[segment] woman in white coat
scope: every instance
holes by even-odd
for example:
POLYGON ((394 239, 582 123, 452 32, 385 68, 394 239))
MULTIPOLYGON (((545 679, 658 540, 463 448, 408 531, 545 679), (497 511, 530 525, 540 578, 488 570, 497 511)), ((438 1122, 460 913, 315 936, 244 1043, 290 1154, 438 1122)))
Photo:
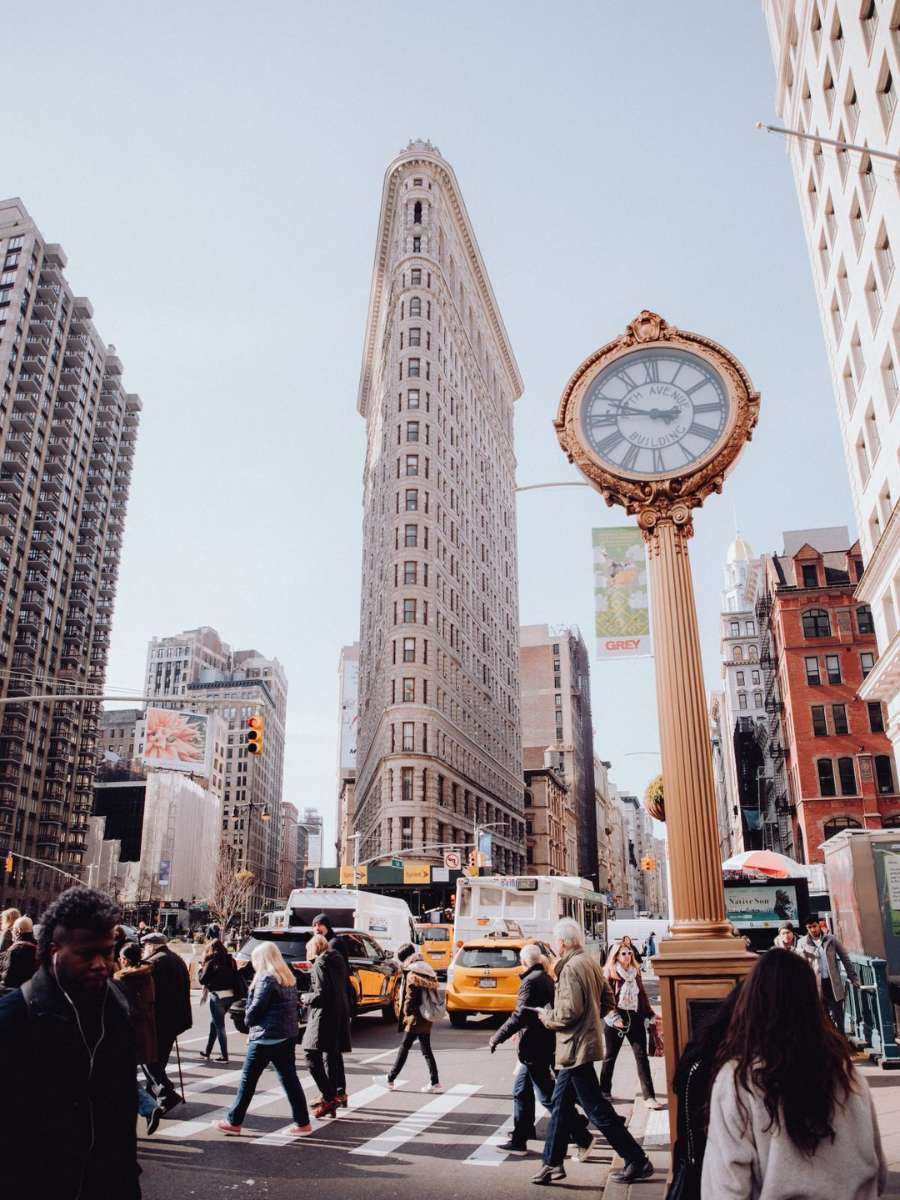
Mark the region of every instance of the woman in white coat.
POLYGON ((702 1175, 702 1200, 873 1200, 885 1190, 887 1172, 868 1084, 854 1071, 849 1045, 827 1017, 818 994, 815 977, 802 956, 777 948, 760 957, 744 984, 717 1060, 722 1063, 712 1088, 708 1137, 702 1175))

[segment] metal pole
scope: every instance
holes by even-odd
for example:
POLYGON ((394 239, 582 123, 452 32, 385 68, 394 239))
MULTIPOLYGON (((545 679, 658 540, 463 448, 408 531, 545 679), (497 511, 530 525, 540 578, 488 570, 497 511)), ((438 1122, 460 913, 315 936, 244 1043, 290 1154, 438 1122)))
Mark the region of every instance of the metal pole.
POLYGON ((777 133, 798 138, 804 140, 827 144, 845 150, 851 150, 896 162, 900 162, 900 155, 889 152, 808 133, 803 131, 769 125, 759 120, 756 124, 756 128, 773 133, 777 133))

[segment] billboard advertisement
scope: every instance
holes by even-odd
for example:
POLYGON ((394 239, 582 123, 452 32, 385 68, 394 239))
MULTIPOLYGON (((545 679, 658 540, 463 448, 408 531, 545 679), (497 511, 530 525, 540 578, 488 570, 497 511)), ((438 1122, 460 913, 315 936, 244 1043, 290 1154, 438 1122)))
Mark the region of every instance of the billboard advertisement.
POLYGON ((142 760, 147 767, 181 771, 208 777, 211 762, 212 747, 209 735, 209 719, 206 715, 159 708, 150 708, 146 711, 142 760))
POLYGON ((645 545, 640 529, 635 526, 594 529, 592 533, 595 610, 596 658, 603 659, 644 657, 652 655, 650 627, 649 590, 645 545))
POLYGON ((738 928, 778 928, 784 921, 791 921, 797 928, 800 918, 796 885, 785 882, 774 884, 749 884, 745 886, 725 888, 727 919, 738 928))

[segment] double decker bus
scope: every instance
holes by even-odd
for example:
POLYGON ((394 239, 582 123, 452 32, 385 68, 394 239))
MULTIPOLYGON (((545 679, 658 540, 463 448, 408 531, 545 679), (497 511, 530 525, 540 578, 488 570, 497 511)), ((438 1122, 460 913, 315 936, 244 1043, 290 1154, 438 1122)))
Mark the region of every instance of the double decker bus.
POLYGON ((551 943, 553 927, 560 918, 571 917, 585 930, 587 950, 601 958, 605 952, 607 941, 607 902, 605 896, 593 890, 589 881, 573 876, 496 876, 461 877, 457 881, 454 927, 454 944, 458 947, 470 939, 504 931, 551 943))

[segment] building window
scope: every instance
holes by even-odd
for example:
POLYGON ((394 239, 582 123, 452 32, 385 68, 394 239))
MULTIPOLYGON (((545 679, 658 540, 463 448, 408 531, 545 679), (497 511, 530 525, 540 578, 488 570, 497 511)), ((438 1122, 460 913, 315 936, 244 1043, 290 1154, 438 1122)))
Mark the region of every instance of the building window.
POLYGON ((742 647, 738 645, 734 647, 733 653, 733 657, 735 662, 743 662, 743 651, 742 647))
POLYGON ((870 730, 874 733, 885 733, 885 728, 883 710, 880 702, 876 701, 867 703, 870 730))
POLYGON ((824 823, 823 830, 823 840, 827 840, 846 829, 858 829, 862 827, 858 820, 848 817, 834 817, 824 823))
POLYGON ((742 692, 738 694, 739 707, 742 711, 747 709, 747 697, 746 693, 742 692))
POLYGON ((802 615, 802 624, 804 636, 808 639, 812 638, 831 637, 831 631, 829 614, 825 609, 818 608, 805 611, 802 615))
POLYGON ((886 755, 875 756, 875 765, 877 786, 879 794, 894 793, 894 785, 892 763, 890 756, 886 755))
POLYGON ((760 682, 760 672, 757 670, 753 670, 751 673, 751 681, 753 685, 758 685, 760 682))
POLYGON ((415 703, 415 679, 412 677, 404 677, 402 681, 402 703, 415 703))
POLYGON ((802 564, 802 570, 803 586, 809 588, 818 587, 819 582, 818 577, 818 570, 816 564, 802 564))
POLYGON ((739 621, 735 620, 730 622, 731 636, 736 637, 740 636, 740 625, 739 621))
MULTIPOLYGON (((412 817, 403 817, 401 820, 401 849, 406 850, 412 849, 412 817)), ((401 795, 404 800, 412 801, 412 768, 403 768, 402 789, 401 795), (406 774, 408 770, 409 776, 409 796, 406 795, 406 774)))
POLYGON ((415 638, 404 638, 402 649, 402 662, 415 662, 415 638))
POLYGON ((414 236, 412 240, 412 253, 419 253, 421 250, 421 236, 414 236))
POLYGON ((827 758, 821 758, 817 760, 817 769, 820 795, 823 797, 834 797, 836 793, 833 765, 832 761, 827 758))
POLYGON ((408 343, 410 347, 415 346, 421 346, 421 327, 410 327, 408 333, 408 343))
POLYGON ((754 692, 754 706, 758 709, 762 707, 763 703, 763 698, 761 692, 754 692))
POLYGON ((417 580, 417 562, 414 560, 406 560, 404 563, 404 573, 403 578, 404 584, 416 584, 417 580))
POLYGON ((421 360, 418 358, 409 358, 407 366, 407 373, 409 377, 420 377, 420 364, 421 360))
POLYGON ((404 623, 416 623, 416 599, 404 599, 403 604, 403 619, 404 623))
POLYGON ((745 636, 755 636, 755 623, 752 621, 745 621, 745 636))
POLYGON ((745 684, 745 671, 737 671, 736 674, 736 682, 738 687, 743 687, 745 684))
POLYGON ((408 421, 406 427, 406 439, 411 442, 419 440, 419 421, 408 421))
POLYGON ((418 455, 405 455, 405 475, 408 477, 418 476, 418 455))
POLYGON ((413 525, 405 525, 404 541, 405 547, 416 547, 418 543, 417 532, 417 525, 411 524, 413 525))
POLYGON ((862 677, 865 679, 875 666, 875 656, 873 652, 860 652, 860 659, 862 677))
POLYGON ((409 389, 407 393, 407 405, 409 409, 418 409, 420 406, 420 393, 419 389, 409 389))
POLYGON ((413 213, 413 224, 421 224, 422 220, 422 202, 417 200, 414 204, 413 213))
POLYGON ((840 659, 838 655, 826 655, 825 660, 828 684, 841 684, 842 681, 840 663, 840 659))
POLYGON ((888 63, 885 59, 879 83, 876 89, 886 126, 890 126, 897 101, 892 74, 888 63))
POLYGON ((811 705, 813 735, 817 737, 827 736, 828 732, 825 713, 825 707, 822 705, 811 705))
POLYGON ((409 313, 410 317, 417 317, 421 316, 421 298, 417 297, 412 297, 409 302, 409 313))
POLYGON ((842 704, 834 704, 832 707, 832 718, 835 735, 848 735, 849 729, 846 705, 842 704))
POLYGON ((422 282, 422 272, 421 268, 412 268, 410 274, 411 286, 420 286, 422 282))
POLYGON ((856 610, 857 625, 860 635, 869 635, 874 633, 874 625, 871 610, 868 605, 861 605, 856 610))
POLYGON ((418 489, 406 489, 405 494, 405 511, 418 511, 418 489))
POLYGON ((410 752, 414 751, 414 722, 402 722, 402 750, 406 752, 410 752))
POLYGON ((819 667, 819 660, 815 657, 805 657, 806 679, 808 686, 818 686, 821 682, 819 667))

